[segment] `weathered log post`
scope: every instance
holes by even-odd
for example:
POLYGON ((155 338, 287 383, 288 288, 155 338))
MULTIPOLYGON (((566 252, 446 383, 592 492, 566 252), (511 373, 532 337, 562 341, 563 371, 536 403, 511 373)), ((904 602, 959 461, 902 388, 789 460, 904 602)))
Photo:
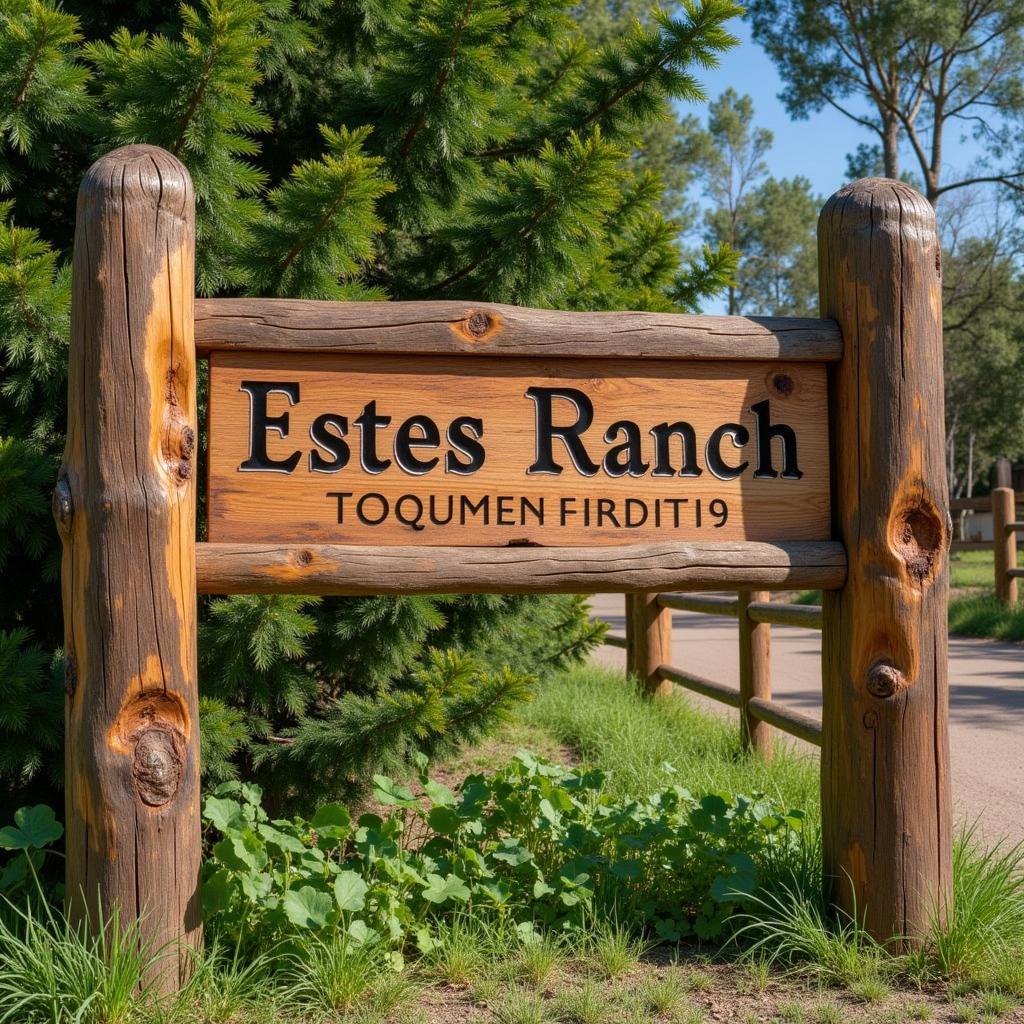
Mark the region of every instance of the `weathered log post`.
POLYGON ((770 726, 751 715, 748 709, 748 701, 752 698, 771 700, 770 632, 772 627, 766 623, 759 623, 750 618, 748 611, 750 603, 770 601, 770 591, 738 592, 740 712, 741 742, 744 749, 752 749, 768 760, 772 755, 772 731, 770 726))
POLYGON ((73 294, 66 450, 53 501, 64 547, 62 573, 66 670, 66 740, 67 902, 73 921, 118 909, 123 921, 141 919, 144 936, 152 942, 159 987, 176 989, 188 968, 188 948, 201 940, 199 890, 200 840, 196 638, 195 501, 194 196, 189 174, 177 159, 154 146, 128 146, 105 155, 88 170, 79 191, 73 267, 73 294))
POLYGON ((996 597, 1003 606, 1015 607, 1018 597, 1018 586, 1017 579, 1010 571, 1017 568, 1017 540, 1016 533, 1012 526, 1015 520, 1015 493, 1012 487, 1000 486, 992 490, 991 499, 994 545, 994 578, 996 597))
POLYGON ((672 692, 672 682, 661 680, 656 673, 659 666, 670 663, 671 645, 671 610, 663 607, 657 602, 657 593, 628 593, 626 600, 627 671, 639 680, 646 694, 650 696, 665 696, 672 692))
POLYGON ((843 335, 843 357, 831 370, 830 395, 834 537, 845 542, 849 573, 842 589, 825 594, 823 624, 823 718, 822 789, 825 871, 833 901, 849 914, 855 911, 875 938, 913 940, 923 933, 933 907, 945 912, 951 904, 950 788, 948 742, 947 633, 949 513, 944 448, 940 251, 933 210, 919 193, 898 181, 866 178, 840 190, 825 205, 818 225, 822 314, 837 319, 843 335))

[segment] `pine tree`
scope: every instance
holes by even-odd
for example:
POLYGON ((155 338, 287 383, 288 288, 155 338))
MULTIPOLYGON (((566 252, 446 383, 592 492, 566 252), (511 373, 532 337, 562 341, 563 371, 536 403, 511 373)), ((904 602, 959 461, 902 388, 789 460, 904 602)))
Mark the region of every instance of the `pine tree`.
MULTIPOLYGON (((693 309, 730 279, 736 257, 726 246, 687 260, 677 242, 682 224, 665 215, 661 182, 637 162, 643 138, 671 101, 702 102, 697 75, 733 42, 724 26, 739 10, 730 0, 689 0, 595 47, 584 42, 566 0, 202 0, 194 6, 71 3, 69 14, 50 0, 5 0, 0 6, 0 423, 0 562, 7 586, 0 598, 0 778, 8 793, 32 779, 45 786, 59 765, 61 604, 54 580, 58 542, 47 515, 49 488, 62 445, 74 192, 88 162, 112 146, 135 141, 159 144, 182 158, 195 182, 198 220, 198 290, 202 293, 342 299, 456 296, 573 308, 693 309)), ((529 694, 531 679, 585 656, 600 636, 580 598, 468 596, 385 598, 236 597, 202 602, 200 677, 204 770, 209 778, 257 777, 278 804, 350 792, 376 769, 399 770, 420 753, 438 757, 490 727, 529 694)))

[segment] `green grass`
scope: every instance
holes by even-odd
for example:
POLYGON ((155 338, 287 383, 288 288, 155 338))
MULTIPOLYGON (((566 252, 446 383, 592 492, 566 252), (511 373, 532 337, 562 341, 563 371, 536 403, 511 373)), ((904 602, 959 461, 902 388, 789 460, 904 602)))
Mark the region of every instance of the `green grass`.
POLYGON ((771 762, 740 751, 736 722, 697 711, 682 694, 654 702, 647 700, 616 671, 590 665, 557 675, 538 688, 535 699, 516 713, 525 724, 544 729, 562 743, 572 746, 585 762, 610 774, 610 790, 617 796, 650 794, 667 784, 676 783, 696 794, 725 790, 742 793, 763 792, 789 807, 804 809, 816 821, 819 802, 818 761, 811 755, 796 754, 780 743, 771 762))
MULTIPOLYGON (((953 588, 982 588, 990 590, 994 587, 994 555, 992 549, 978 551, 956 552, 950 555, 950 583, 953 588)), ((1018 552, 1018 566, 1024 567, 1024 545, 1018 552)))
POLYGON ((949 607, 949 627, 951 633, 964 636, 989 638, 1015 642, 1024 641, 1024 602, 1013 608, 1008 608, 999 603, 992 592, 982 594, 956 597, 951 599, 949 607))

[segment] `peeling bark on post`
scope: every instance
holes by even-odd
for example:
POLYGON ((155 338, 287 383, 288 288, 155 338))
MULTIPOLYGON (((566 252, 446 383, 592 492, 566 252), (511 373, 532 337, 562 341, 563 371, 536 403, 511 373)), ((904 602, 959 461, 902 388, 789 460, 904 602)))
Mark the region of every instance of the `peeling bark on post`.
POLYGON ((162 989, 177 989, 188 968, 187 948, 201 941, 201 915, 198 889, 200 846, 196 633, 195 500, 194 197, 188 172, 173 156, 153 146, 129 146, 105 155, 88 170, 79 193, 75 242, 67 443, 53 508, 64 545, 62 579, 67 673, 66 742, 67 900, 72 920, 118 909, 124 921, 139 919, 155 951, 174 942, 152 966, 162 989))
POLYGON ((824 597, 822 790, 825 868, 832 899, 846 912, 858 914, 875 938, 913 941, 922 935, 935 906, 948 910, 951 899, 951 869, 947 662, 948 546, 951 532, 944 455, 940 250, 933 210, 921 195, 901 182, 866 178, 839 191, 825 206, 818 225, 822 313, 838 320, 843 336, 843 359, 830 369, 834 538, 847 546, 848 574, 844 587, 824 597))
POLYGON ((672 683, 659 677, 656 672, 660 666, 671 662, 671 610, 660 606, 657 593, 630 593, 626 598, 627 671, 638 679, 648 696, 668 696, 672 691, 672 683))

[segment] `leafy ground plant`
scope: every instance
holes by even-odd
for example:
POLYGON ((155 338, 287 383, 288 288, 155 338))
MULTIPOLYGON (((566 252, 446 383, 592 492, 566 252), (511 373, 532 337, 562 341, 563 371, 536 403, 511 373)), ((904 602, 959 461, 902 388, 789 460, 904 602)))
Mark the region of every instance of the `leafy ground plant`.
POLYGON ((763 867, 799 843, 804 815, 761 799, 714 792, 697 799, 680 786, 669 786, 645 800, 619 798, 606 791, 607 776, 597 771, 575 772, 521 752, 492 776, 468 776, 458 794, 420 774, 421 796, 383 776, 376 777, 375 801, 391 810, 387 817, 367 812, 355 822, 345 807, 324 805, 309 819, 267 819, 257 786, 225 783, 206 799, 204 813, 212 855, 204 867, 203 900, 208 927, 231 943, 250 942, 261 949, 297 933, 343 934, 349 942, 385 948, 397 967, 409 945, 428 955, 443 938, 439 924, 461 910, 514 929, 525 943, 538 942, 538 930, 580 930, 616 914, 672 942, 689 933, 708 939, 722 935, 730 916, 757 891, 763 867))

